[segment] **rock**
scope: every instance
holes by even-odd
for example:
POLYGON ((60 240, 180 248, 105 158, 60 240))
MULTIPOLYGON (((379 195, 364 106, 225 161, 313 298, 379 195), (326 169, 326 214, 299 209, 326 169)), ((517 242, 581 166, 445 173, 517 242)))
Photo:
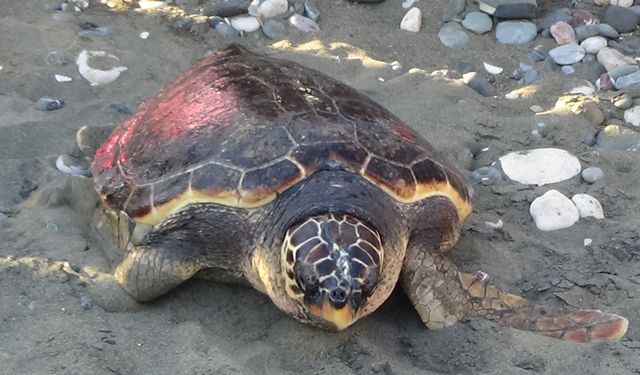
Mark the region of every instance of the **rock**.
POLYGON ((413 7, 406 13, 401 21, 400 25, 400 29, 405 31, 414 32, 418 32, 421 27, 421 12, 419 8, 413 7))
POLYGON ((238 32, 234 27, 229 24, 225 22, 219 22, 214 28, 215 31, 222 36, 237 36, 238 32))
POLYGON ((559 21, 550 27, 550 32, 557 44, 562 45, 572 43, 577 43, 576 36, 574 29, 568 23, 563 21, 559 21))
POLYGON ((51 111, 61 109, 64 105, 64 101, 60 99, 46 96, 44 96, 37 100, 35 104, 35 109, 42 111, 51 111))
POLYGON ((620 125, 608 125, 598 133, 596 139, 596 145, 604 149, 608 149, 632 151, 636 151, 640 150, 640 132, 634 130, 620 125))
POLYGON ((150 34, 149 32, 145 31, 138 33, 139 38, 144 39, 142 40, 148 39, 148 38, 150 34))
POLYGON ((576 38, 578 41, 582 41, 586 39, 591 37, 598 36, 601 32, 599 25, 582 25, 574 28, 574 30, 576 34, 576 38))
POLYGON ((462 22, 462 26, 466 29, 471 31, 477 34, 483 34, 488 32, 493 28, 493 23, 490 17, 484 13, 480 12, 469 12, 465 17, 462 22))
POLYGON ((240 32, 244 32, 248 33, 256 31, 260 28, 260 24, 257 18, 253 16, 244 15, 242 16, 237 16, 230 19, 231 26, 236 30, 240 32))
POLYGON ((490 63, 483 62, 483 65, 486 71, 491 74, 493 75, 497 75, 503 72, 504 69, 500 67, 489 64, 490 63))
POLYGON ((464 0, 449 0, 448 3, 449 10, 454 14, 459 14, 463 12, 466 6, 466 1, 464 0))
POLYGON ((582 60, 585 55, 585 51, 582 47, 575 43, 567 44, 552 49, 548 52, 554 62, 560 65, 570 65, 578 62, 582 60))
POLYGON ((534 184, 540 186, 547 184, 558 182, 571 178, 580 173, 581 168, 579 160, 574 156, 564 150, 553 148, 540 148, 525 151, 513 152, 505 155, 499 158, 502 168, 506 175, 512 180, 525 184, 534 184))
POLYGON ((640 106, 634 106, 624 111, 624 121, 634 126, 639 127, 640 125, 640 106))
POLYGON ((207 16, 217 16, 225 18, 228 17, 232 17, 242 15, 248 13, 248 9, 251 3, 251 0, 226 0, 224 1, 219 1, 211 5, 204 8, 202 13, 207 16))
MULTIPOLYGON (((109 69, 101 69, 93 68, 89 63, 95 59, 116 61, 120 60, 115 55, 109 54, 104 51, 88 50, 81 51, 76 59, 76 63, 79 72, 88 82, 89 80, 91 86, 98 86, 110 83, 116 80, 120 75, 120 74, 128 69, 126 66, 114 66, 109 69)), ((106 64, 99 64, 102 66, 106 64)), ((107 65, 113 65, 112 63, 107 65)))
POLYGON ((525 84, 529 84, 537 80, 538 78, 538 72, 531 66, 526 64, 520 63, 519 65, 519 69, 522 73, 522 78, 525 84))
POLYGON ((619 35, 618 31, 608 24, 604 23, 600 23, 602 24, 597 25, 600 35, 610 38, 617 38, 619 35))
POLYGON ((306 17, 302 16, 298 14, 295 14, 289 17, 289 22, 292 26, 300 31, 305 32, 319 32, 320 28, 318 24, 314 21, 306 17))
POLYGON ((460 60, 455 62, 454 67, 454 71, 458 73, 461 76, 467 73, 475 71, 476 69, 475 65, 471 62, 464 60, 460 60))
POLYGON ((89 298, 85 296, 81 296, 80 299, 80 307, 84 310, 88 310, 92 308, 93 307, 93 303, 90 298, 89 298))
POLYGON ((508 19, 513 19, 534 18, 537 5, 536 0, 476 0, 479 5, 479 9, 484 12, 497 18, 508 19))
POLYGON ((606 8, 603 18, 603 23, 609 24, 611 26, 617 31, 621 33, 626 33, 631 32, 635 30, 639 19, 639 15, 627 8, 613 5, 606 8))
POLYGON ((589 167, 585 169, 584 169, 581 174, 584 181, 590 184, 592 184, 599 180, 601 180, 604 176, 604 174, 601 168, 595 167, 589 167))
POLYGON ((618 51, 609 47, 605 47, 600 50, 597 55, 597 60, 609 71, 619 66, 624 65, 632 65, 636 62, 631 58, 624 55, 618 51))
POLYGON ((630 11, 631 10, 640 15, 640 5, 637 5, 630 7, 630 11))
POLYGON ((250 16, 261 17, 264 19, 267 19, 279 16, 287 12, 289 4, 287 0, 253 0, 247 10, 250 16))
POLYGON ((566 66, 562 66, 561 69, 562 73, 566 75, 570 75, 574 73, 575 71, 575 69, 569 65, 564 65, 566 66))
POLYGON ((305 0, 304 5, 304 11, 303 16, 304 16, 312 20, 317 22, 319 18, 320 14, 318 9, 315 6, 310 0, 305 0))
POLYGON ((603 48, 607 47, 607 40, 600 36, 593 36, 583 40, 579 45, 584 49, 586 53, 596 54, 603 48))
POLYGON ((452 22, 448 22, 440 29, 438 33, 438 37, 442 44, 450 48, 459 48, 468 45, 469 41, 469 37, 464 30, 458 23, 452 22))
POLYGON ((544 111, 544 108, 542 106, 538 105, 533 105, 529 108, 532 112, 537 113, 539 113, 544 111))
POLYGON ((491 185, 495 183, 504 181, 503 175, 497 168, 490 166, 484 166, 486 167, 481 167, 473 171, 469 176, 472 183, 476 184, 491 185))
POLYGON ((589 101, 584 103, 582 109, 585 116, 593 125, 599 125, 604 122, 605 118, 603 113, 595 102, 589 101))
POLYGON ((269 20, 263 24, 262 30, 266 37, 272 40, 279 40, 284 38, 286 34, 286 26, 281 22, 274 20, 269 20))
POLYGON ((610 77, 607 73, 603 73, 597 80, 596 83, 596 87, 597 87, 599 91, 610 91, 614 89, 613 82, 610 77))
POLYGON ((630 108, 633 104, 633 98, 629 95, 625 93, 622 94, 617 96, 612 99, 612 102, 615 107, 619 109, 623 109, 624 110, 630 108))
POLYGON ((610 5, 616 5, 621 7, 628 8, 632 6, 634 2, 634 0, 610 0, 610 5))
POLYGON ((575 205, 578 211, 581 218, 592 217, 599 219, 603 219, 604 217, 602 206, 598 200, 592 196, 587 194, 575 194, 571 199, 575 205))
POLYGON ((533 40, 537 34, 537 28, 534 23, 525 21, 505 21, 497 24, 496 31, 496 37, 499 42, 505 44, 526 44, 533 40))
POLYGON ((552 231, 570 227, 578 221, 580 216, 578 209, 571 200, 556 190, 550 190, 533 201, 530 206, 530 213, 538 229, 542 231, 552 231))
POLYGON ((614 77, 614 84, 615 88, 619 90, 627 87, 630 86, 640 83, 640 71, 637 70, 633 73, 623 76, 620 77, 616 79, 614 77))
POLYGON ((545 59, 549 58, 549 56, 547 52, 542 45, 537 45, 529 54, 529 59, 534 62, 544 61, 545 59))
POLYGON ((463 74, 463 82, 468 86, 483 96, 487 97, 495 95, 493 86, 483 77, 479 74, 475 72, 471 72, 463 74))
POLYGON ((588 25, 599 24, 600 20, 590 12, 582 9, 575 9, 572 13, 572 18, 569 23, 574 27, 576 27, 584 25, 588 25))
POLYGON ((72 80, 72 77, 67 76, 63 75, 55 74, 54 77, 54 79, 58 82, 64 83, 73 81, 72 80))
POLYGON ((561 8, 559 9, 555 9, 546 14, 543 19, 541 24, 540 29, 544 30, 546 29, 550 29, 552 25, 553 25, 560 21, 563 21, 567 23, 572 20, 571 10, 567 8, 561 8))

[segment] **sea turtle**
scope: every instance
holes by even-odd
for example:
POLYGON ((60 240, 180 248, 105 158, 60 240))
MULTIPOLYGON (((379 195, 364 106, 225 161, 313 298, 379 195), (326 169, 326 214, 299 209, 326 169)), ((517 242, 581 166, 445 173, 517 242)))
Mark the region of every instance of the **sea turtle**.
POLYGON ((388 111, 358 91, 323 74, 293 62, 256 54, 234 44, 199 62, 139 107, 138 112, 114 129, 103 144, 96 144, 100 132, 84 127, 77 138, 83 152, 95 155, 90 168, 103 212, 117 235, 119 261, 114 272, 115 279, 136 301, 148 301, 164 294, 191 277, 200 276, 224 282, 246 282, 269 297, 277 307, 298 320, 330 329, 343 329, 376 310, 389 296, 398 281, 428 328, 443 328, 463 319, 484 318, 512 327, 575 342, 615 341, 623 336, 629 323, 624 317, 596 310, 554 311, 535 306, 517 295, 505 293, 488 284, 483 274, 462 273, 445 255, 459 238, 462 222, 472 211, 470 189, 462 175, 419 134, 388 111))

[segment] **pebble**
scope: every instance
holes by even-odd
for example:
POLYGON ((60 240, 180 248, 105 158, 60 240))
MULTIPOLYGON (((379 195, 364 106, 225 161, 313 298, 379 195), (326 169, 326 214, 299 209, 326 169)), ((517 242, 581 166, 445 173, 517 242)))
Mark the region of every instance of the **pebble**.
POLYGON ((538 79, 538 72, 532 66, 522 63, 520 63, 518 68, 522 73, 522 78, 525 84, 528 84, 532 83, 538 79))
POLYGON ((585 169, 584 169, 581 174, 584 181, 590 184, 592 184, 599 180, 601 180, 604 176, 604 174, 601 168, 595 167, 589 167, 585 169))
POLYGON ((572 43, 577 43, 575 31, 571 25, 564 21, 560 21, 550 26, 550 32, 557 44, 562 45, 572 43))
POLYGON ((616 5, 622 7, 628 8, 632 6, 634 2, 634 0, 610 0, 609 3, 611 5, 616 5))
POLYGON ((595 24, 599 24, 600 20, 590 12, 585 10, 579 9, 575 9, 572 13, 572 18, 570 22, 571 25, 575 26, 595 24))
POLYGON ((614 86, 613 87, 613 82, 610 77, 607 73, 603 73, 597 80, 596 83, 596 87, 597 87, 599 91, 608 91, 613 90, 614 86))
POLYGON ((547 52, 542 45, 537 45, 529 54, 529 59, 533 61, 533 62, 537 62, 542 61, 548 58, 549 58, 549 56, 547 52))
POLYGON ((231 26, 236 30, 240 32, 244 31, 248 33, 256 31, 260 28, 260 24, 257 18, 253 16, 243 15, 245 16, 238 16, 230 19, 231 26))
POLYGON ((470 72, 463 75, 463 82, 468 86, 483 96, 488 97, 495 95, 493 86, 481 75, 476 72, 470 72))
POLYGON ((561 69, 562 73, 566 75, 570 75, 574 73, 575 71, 575 70, 572 66, 568 65, 564 65, 566 66, 562 66, 561 69))
POLYGON ((281 22, 274 20, 269 20, 263 24, 262 30, 266 37, 272 40, 279 40, 284 38, 286 34, 286 26, 281 22))
POLYGON ((589 24, 591 25, 583 25, 577 26, 574 30, 576 34, 576 37, 578 41, 582 41, 591 37, 597 36, 601 34, 601 30, 599 26, 600 25, 593 25, 589 24))
POLYGON ((138 37, 144 40, 148 38, 150 34, 149 32, 145 31, 141 32, 140 32, 138 36, 140 36, 138 37))
POLYGON ((482 12, 475 11, 467 14, 462 22, 462 26, 466 29, 471 31, 477 34, 483 34, 488 32, 493 28, 493 23, 490 17, 486 14, 482 12))
POLYGON ((554 48, 548 52, 555 63, 559 65, 569 65, 574 64, 582 60, 585 55, 585 51, 582 47, 575 43, 570 43, 554 48))
POLYGON ((617 96, 612 99, 612 102, 615 107, 619 109, 623 109, 624 110, 630 108, 633 104, 633 98, 629 95, 625 93, 622 94, 617 96))
POLYGON ((219 22, 214 26, 214 30, 219 34, 223 36, 236 36, 238 35, 238 31, 229 24, 225 22, 219 22))
POLYGON ((505 21, 497 24, 496 31, 496 37, 499 42, 505 44, 525 44, 530 42, 537 36, 537 28, 534 23, 525 21, 505 21))
POLYGON ((575 194, 571 199, 575 205, 578 210, 580 218, 593 217, 597 219, 604 219, 603 209, 599 201, 594 197, 590 195, 586 194, 575 194))
POLYGON ((596 54, 603 48, 607 46, 607 41, 604 37, 598 36, 593 36, 583 40, 579 45, 584 49, 586 53, 596 54))
POLYGON ((529 108, 532 112, 537 113, 539 113, 544 111, 544 108, 542 106, 538 105, 533 105, 529 108))
MULTIPOLYGON (((619 90, 636 84, 640 83, 640 71, 638 71, 638 67, 635 67, 636 71, 633 73, 619 77, 617 79, 610 74, 610 75, 614 80, 614 84, 615 88, 619 90)), ((619 68, 623 66, 617 67, 619 68)))
POLYGON ((400 29, 404 31, 415 32, 419 31, 421 27, 421 12, 419 8, 415 7, 409 9, 402 19, 400 25, 400 29))
POLYGON ((621 33, 626 33, 631 32, 635 30, 639 19, 639 15, 632 11, 627 8, 614 5, 610 5, 605 10, 603 18, 603 22, 613 27, 617 31, 621 33))
POLYGON ((56 98, 46 96, 39 98, 35 104, 35 109, 42 111, 51 111, 61 109, 64 105, 64 101, 56 98))
POLYGON ((614 28, 610 25, 605 23, 600 23, 602 24, 597 25, 600 35, 610 38, 615 38, 619 37, 619 32, 614 28))
POLYGON ((265 19, 276 17, 284 13, 288 10, 289 5, 287 0, 254 0, 250 5, 247 10, 250 16, 261 17, 265 19))
POLYGON ((45 62, 47 65, 56 66, 61 66, 66 64, 67 62, 62 52, 54 51, 50 51, 45 58, 45 62))
POLYGON ((596 139, 596 145, 604 149, 612 149, 619 150, 636 151, 640 150, 640 132, 634 130, 624 126, 610 124, 598 132, 596 139))
POLYGON ((537 5, 536 0, 520 0, 516 1, 512 0, 505 1, 497 0, 477 0, 480 10, 488 13, 497 18, 508 19, 515 19, 534 18, 537 5))
POLYGON ((293 14, 289 19, 289 24, 296 28, 298 30, 304 32, 319 32, 320 28, 318 24, 314 21, 306 17, 302 16, 298 14, 293 14))
POLYGON ((547 184, 563 181, 576 176, 581 170, 581 166, 579 160, 568 152, 564 150, 555 148, 540 148, 524 151, 512 152, 499 158, 502 169, 510 179, 523 184, 532 184, 540 186, 547 184))
POLYGON ((543 19, 540 27, 542 30, 549 29, 555 24, 560 21, 563 21, 567 23, 572 20, 571 10, 567 8, 556 9, 551 11, 545 15, 543 19))
POLYGON ((319 11, 313 3, 309 0, 305 0, 304 5, 304 11, 303 15, 308 18, 314 21, 318 20, 320 15, 319 11))
POLYGON ((552 231, 570 227, 578 221, 580 217, 579 211, 572 201, 564 195, 556 190, 550 190, 536 199, 531 203, 529 211, 538 229, 542 231, 552 231))
POLYGON ((77 64, 79 73, 88 81, 89 81, 91 86, 97 86, 107 84, 114 81, 119 77, 121 73, 127 70, 127 67, 123 66, 115 66, 107 70, 93 68, 89 64, 90 60, 97 58, 103 59, 120 60, 115 56, 102 51, 92 51, 84 50, 79 53, 75 63, 77 64))
POLYGON ((458 60, 454 65, 454 69, 458 74, 463 75, 466 73, 472 72, 476 70, 476 69, 475 65, 471 62, 464 60, 458 60))
POLYGON ((457 48, 466 46, 470 41, 469 37, 464 30, 458 23, 454 22, 448 22, 440 29, 438 33, 438 37, 442 44, 450 48, 457 48))
POLYGON ((582 109, 585 116, 592 124, 597 125, 602 124, 605 120, 604 114, 596 103, 591 101, 589 101, 584 103, 582 109))
POLYGON ((634 11, 635 13, 640 15, 640 5, 635 5, 631 7, 630 6, 630 10, 634 11))
POLYGON ((640 125, 640 106, 634 106, 624 111, 624 121, 634 126, 639 127, 640 125))
POLYGON ((473 171, 469 176, 472 183, 476 184, 491 185, 505 180, 502 174, 497 168, 490 166, 484 166, 486 167, 481 167, 473 171))
POLYGON ((64 83, 73 81, 72 80, 72 78, 68 76, 58 74, 54 74, 54 79, 58 82, 64 83))
POLYGON ((585 86, 578 86, 573 88, 568 92, 571 94, 578 94, 586 96, 592 95, 595 91, 593 87, 591 86, 583 85, 585 86))
POLYGON ((485 62, 483 62, 484 67, 487 72, 493 75, 497 75, 503 72, 504 69, 500 67, 489 64, 485 62))
POLYGON ((251 0, 227 0, 225 1, 219 1, 203 9, 203 14, 207 16, 218 16, 223 18, 236 16, 246 14, 251 3, 251 0))
POLYGON ((85 296, 81 296, 80 299, 80 307, 84 310, 88 310, 92 308, 93 307, 93 303, 90 298, 89 298, 85 296))
POLYGON ((635 63, 633 59, 629 57, 624 55, 618 51, 609 47, 605 47, 600 50, 597 54, 597 58, 598 62, 604 66, 607 71, 609 71, 619 66, 624 65, 634 64, 635 63))

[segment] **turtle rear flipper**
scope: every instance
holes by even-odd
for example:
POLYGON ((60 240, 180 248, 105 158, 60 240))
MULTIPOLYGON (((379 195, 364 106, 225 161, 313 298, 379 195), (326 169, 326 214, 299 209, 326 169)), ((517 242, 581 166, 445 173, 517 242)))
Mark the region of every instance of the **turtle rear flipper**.
POLYGON ((501 291, 486 282, 484 274, 472 275, 458 271, 453 263, 441 255, 417 250, 410 247, 402 277, 405 290, 425 324, 429 328, 443 328, 463 319, 485 319, 494 321, 502 325, 546 335, 563 340, 582 343, 617 341, 625 334, 628 326, 628 320, 618 315, 602 312, 598 310, 580 310, 570 311, 550 310, 532 304, 522 297, 501 291))
POLYGON ((116 127, 113 125, 107 125, 103 126, 84 126, 79 129, 76 134, 76 143, 80 151, 85 158, 92 160, 98 148, 104 143, 116 127))

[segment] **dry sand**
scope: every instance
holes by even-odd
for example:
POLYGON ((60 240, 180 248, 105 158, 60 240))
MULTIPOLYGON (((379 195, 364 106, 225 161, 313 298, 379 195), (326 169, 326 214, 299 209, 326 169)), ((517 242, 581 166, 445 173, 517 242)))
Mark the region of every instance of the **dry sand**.
MULTIPOLYGON (((582 82, 580 69, 572 78, 540 67, 541 79, 529 88, 527 97, 516 101, 504 100, 504 94, 520 86, 506 78, 498 79, 499 97, 486 99, 454 79, 443 78, 433 72, 451 67, 454 62, 465 58, 480 67, 483 60, 513 70, 533 46, 499 46, 493 37, 472 35, 470 47, 455 51, 441 46, 436 37, 446 2, 423 0, 416 4, 423 10, 423 29, 417 35, 398 30, 403 11, 397 0, 374 6, 357 6, 341 1, 315 1, 321 12, 321 34, 304 34, 291 30, 286 41, 274 44, 258 33, 237 41, 252 49, 296 60, 357 87, 407 121, 465 170, 485 165, 507 151, 542 146, 561 147, 579 156, 585 166, 600 166, 606 179, 588 186, 577 177, 551 186, 568 195, 581 192, 592 194, 604 204, 605 220, 582 220, 571 228, 546 234, 537 230, 528 213, 529 202, 551 187, 526 187, 510 181, 492 186, 476 186, 475 210, 451 256, 465 271, 484 270, 496 284, 549 307, 599 308, 629 317, 631 328, 621 343, 576 345, 483 322, 465 322, 444 330, 427 331, 404 296, 398 292, 375 313, 343 332, 331 333, 300 324, 277 310, 267 298, 250 289, 193 280, 157 301, 122 311, 113 295, 100 296, 99 283, 111 266, 88 233, 88 218, 80 212, 93 199, 85 194, 88 181, 62 174, 53 167, 55 158, 71 149, 76 130, 85 125, 115 124, 127 117, 112 106, 117 103, 134 112, 138 104, 208 52, 232 42, 208 32, 194 36, 173 30, 163 18, 127 11, 115 12, 97 4, 66 21, 54 21, 37 0, 1 0, 0 5, 0 165, 0 211, 9 216, 0 223, 0 374, 411 374, 640 374, 640 215, 640 167, 638 153, 607 151, 585 145, 582 138, 598 129, 583 117, 562 111, 536 116, 527 109, 534 104, 551 109, 560 95, 582 82), (73 60, 82 49, 103 50, 118 56, 129 69, 110 85, 91 87, 78 73, 73 60), (115 26, 114 35, 81 39, 76 36, 82 22, 115 26), (34 102, 43 95, 59 96, 67 103, 61 111, 41 112, 34 109, 34 102), (551 133, 539 143, 529 142, 528 133, 539 122, 545 122, 551 133), (69 63, 51 67, 43 61, 50 51, 63 51, 69 63), (395 73, 387 63, 398 60, 410 72, 395 73), (503 230, 490 230, 483 222, 503 219, 503 230), (96 306, 86 311, 79 304, 82 296, 90 297, 96 306), (54 73, 73 77, 72 83, 56 83, 54 73), (473 160, 470 150, 479 146, 490 149, 473 160), (593 238, 593 247, 583 247, 583 238, 593 238), (151 34, 145 41, 137 36, 144 30, 151 34)), ((536 40, 550 47, 552 40, 536 40)))

